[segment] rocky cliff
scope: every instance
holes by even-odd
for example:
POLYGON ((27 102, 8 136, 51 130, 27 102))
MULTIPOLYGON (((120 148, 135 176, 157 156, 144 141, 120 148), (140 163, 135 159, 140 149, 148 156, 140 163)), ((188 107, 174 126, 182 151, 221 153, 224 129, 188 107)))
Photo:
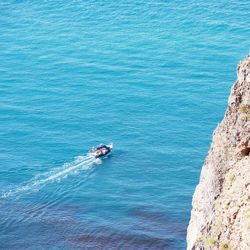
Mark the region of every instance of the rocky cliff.
POLYGON ((238 64, 237 71, 237 80, 232 87, 230 96, 228 100, 228 106, 223 121, 217 127, 213 134, 213 140, 205 162, 201 172, 200 181, 195 191, 192 203, 193 207, 187 233, 187 239, 188 249, 250 249, 250 53, 246 58, 238 64))

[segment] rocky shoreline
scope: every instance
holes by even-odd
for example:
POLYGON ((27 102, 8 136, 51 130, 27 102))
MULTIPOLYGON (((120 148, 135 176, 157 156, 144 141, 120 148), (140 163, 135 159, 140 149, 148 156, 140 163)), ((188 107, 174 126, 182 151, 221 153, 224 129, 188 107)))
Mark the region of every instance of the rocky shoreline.
POLYGON ((187 231, 187 249, 250 249, 250 148, 250 53, 245 60, 239 62, 237 69, 237 80, 232 87, 228 102, 228 106, 224 118, 214 131, 212 143, 201 172, 200 181, 193 196, 191 217, 187 231))

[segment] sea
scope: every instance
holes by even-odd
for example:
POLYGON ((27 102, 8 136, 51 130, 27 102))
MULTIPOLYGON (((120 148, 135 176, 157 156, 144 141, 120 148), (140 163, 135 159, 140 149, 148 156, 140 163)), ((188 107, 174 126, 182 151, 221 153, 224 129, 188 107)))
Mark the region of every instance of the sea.
POLYGON ((0 2, 0 242, 0 249, 186 249, 186 233, 192 206, 192 196, 199 181, 200 172, 211 144, 213 131, 223 118, 231 88, 237 77, 237 63, 245 58, 250 50, 250 1, 230 0, 214 1, 196 0, 115 0, 5 0, 0 2), (115 143, 112 155, 97 160, 87 154, 90 148, 99 144, 115 143))

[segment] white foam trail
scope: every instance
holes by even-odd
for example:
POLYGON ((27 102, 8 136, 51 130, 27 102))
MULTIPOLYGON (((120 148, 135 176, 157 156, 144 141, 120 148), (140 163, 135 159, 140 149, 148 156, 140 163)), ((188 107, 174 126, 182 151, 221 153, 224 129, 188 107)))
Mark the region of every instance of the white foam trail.
POLYGON ((57 168, 53 169, 50 171, 42 174, 38 174, 27 183, 22 185, 3 193, 0 198, 5 198, 27 191, 32 190, 39 191, 38 187, 42 188, 47 183, 52 182, 56 179, 59 183, 61 181, 61 177, 63 178, 67 178, 69 174, 73 172, 75 174, 79 173, 78 169, 81 170, 85 170, 89 169, 91 165, 95 163, 100 164, 100 162, 96 160, 100 160, 87 155, 88 156, 80 156, 76 157, 74 161, 69 163, 65 163, 61 168, 57 168), (45 176, 49 176, 46 179, 45 176), (43 178, 41 180, 41 177, 45 177, 43 178))

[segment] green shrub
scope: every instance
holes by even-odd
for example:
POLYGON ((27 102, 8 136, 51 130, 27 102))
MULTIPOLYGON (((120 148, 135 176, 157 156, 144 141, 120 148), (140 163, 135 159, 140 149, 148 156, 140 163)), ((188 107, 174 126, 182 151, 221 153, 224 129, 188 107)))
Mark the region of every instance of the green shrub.
POLYGON ((245 104, 240 104, 240 106, 239 111, 243 113, 249 113, 250 111, 250 106, 245 104))
POLYGON ((216 242, 216 241, 212 236, 210 239, 209 237, 206 241, 206 244, 207 248, 213 246, 216 242))
POLYGON ((222 223, 220 220, 216 222, 215 225, 217 227, 221 227, 222 223))

